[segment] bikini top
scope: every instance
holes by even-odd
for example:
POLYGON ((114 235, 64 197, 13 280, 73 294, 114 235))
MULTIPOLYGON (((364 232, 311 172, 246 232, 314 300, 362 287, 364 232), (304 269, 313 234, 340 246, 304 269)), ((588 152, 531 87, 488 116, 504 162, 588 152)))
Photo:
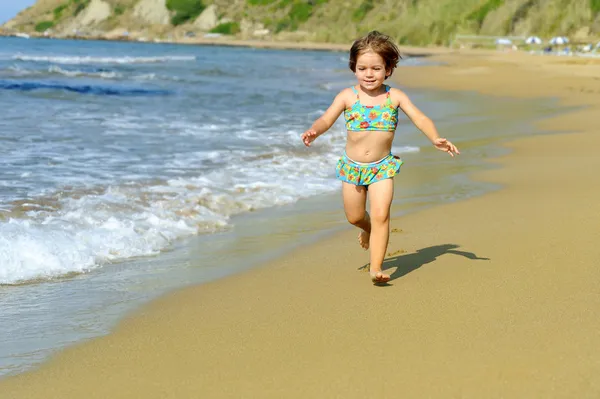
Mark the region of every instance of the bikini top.
POLYGON ((351 87, 357 97, 356 102, 349 108, 345 109, 344 114, 347 130, 352 131, 384 131, 395 132, 398 122, 398 107, 393 107, 390 95, 390 87, 385 85, 386 95, 386 101, 381 105, 368 106, 362 105, 359 98, 359 94, 355 87, 351 87))

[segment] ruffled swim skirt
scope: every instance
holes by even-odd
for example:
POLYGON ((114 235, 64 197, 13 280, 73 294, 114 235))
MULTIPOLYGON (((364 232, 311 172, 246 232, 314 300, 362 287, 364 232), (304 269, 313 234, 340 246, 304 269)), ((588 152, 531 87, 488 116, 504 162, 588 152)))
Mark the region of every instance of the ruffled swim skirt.
POLYGON ((355 185, 362 186, 367 186, 374 183, 388 178, 392 178, 398 173, 403 162, 400 158, 391 154, 378 161, 370 163, 362 163, 349 159, 345 153, 337 163, 336 171, 336 175, 339 180, 355 185))

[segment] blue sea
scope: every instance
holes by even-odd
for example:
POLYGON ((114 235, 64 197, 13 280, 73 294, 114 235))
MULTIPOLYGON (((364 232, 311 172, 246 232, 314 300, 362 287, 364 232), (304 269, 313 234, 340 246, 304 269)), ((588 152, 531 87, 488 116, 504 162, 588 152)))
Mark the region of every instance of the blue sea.
MULTIPOLYGON (((182 286, 214 280, 249 268, 324 235, 346 228, 333 169, 345 145, 344 125, 340 120, 308 150, 298 137, 327 108, 338 91, 355 83, 344 52, 300 51, 213 46, 38 39, 0 38, 0 327, 0 375, 15 374, 31 368, 62 347, 109 332, 119 319, 154 297, 182 286)), ((531 123, 556 111, 553 100, 526 101, 429 90, 411 90, 408 95, 436 122, 440 131, 460 146, 463 153, 459 161, 431 149, 426 138, 409 123, 401 124, 393 149, 422 179, 401 187, 393 205, 396 214, 484 193, 496 187, 467 179, 469 172, 490 166, 486 161, 503 151, 498 144, 509 138, 537 133, 531 123)), ((426 64, 428 59, 406 59, 395 73, 401 80, 402 70, 426 64)))

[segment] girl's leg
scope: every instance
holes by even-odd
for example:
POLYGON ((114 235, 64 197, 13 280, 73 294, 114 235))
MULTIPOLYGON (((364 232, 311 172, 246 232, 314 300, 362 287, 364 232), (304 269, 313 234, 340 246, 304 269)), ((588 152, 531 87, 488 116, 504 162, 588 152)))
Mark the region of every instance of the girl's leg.
POLYGON ((371 275, 376 282, 385 282, 389 280, 389 276, 382 274, 382 265, 388 245, 389 235, 390 211, 394 190, 393 179, 389 178, 374 183, 369 186, 369 194, 371 221, 370 250, 370 269, 371 275))
POLYGON ((346 182, 342 182, 342 194, 345 214, 348 222, 362 230, 359 234, 359 244, 365 249, 369 249, 369 244, 371 229, 371 225, 369 215, 366 211, 366 205, 367 191, 365 186, 357 186, 346 182))

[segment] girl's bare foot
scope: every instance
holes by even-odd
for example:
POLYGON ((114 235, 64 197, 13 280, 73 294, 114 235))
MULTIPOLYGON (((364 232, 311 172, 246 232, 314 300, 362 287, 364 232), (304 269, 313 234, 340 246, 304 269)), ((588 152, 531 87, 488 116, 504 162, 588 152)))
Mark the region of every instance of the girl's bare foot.
POLYGON ((370 233, 367 232, 363 230, 359 233, 358 238, 358 240, 360 245, 363 249, 368 250, 369 246, 370 238, 370 233))
POLYGON ((383 284, 387 283, 390 279, 390 275, 385 274, 381 271, 370 271, 370 273, 371 279, 374 284, 383 284))

